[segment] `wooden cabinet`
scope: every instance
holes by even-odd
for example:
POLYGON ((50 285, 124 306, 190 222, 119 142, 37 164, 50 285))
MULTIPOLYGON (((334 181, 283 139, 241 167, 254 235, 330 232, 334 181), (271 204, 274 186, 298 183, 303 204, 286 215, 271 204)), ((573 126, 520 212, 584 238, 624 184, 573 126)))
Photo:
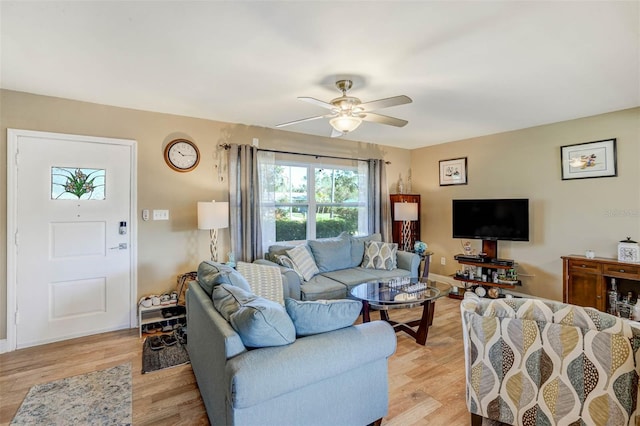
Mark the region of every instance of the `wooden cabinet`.
POLYGON ((593 307, 604 312, 608 311, 607 291, 611 289, 611 279, 616 278, 619 294, 624 295, 630 292, 637 298, 640 291, 640 265, 631 263, 619 262, 614 259, 602 258, 588 259, 583 256, 571 255, 573 256, 563 256, 563 302, 586 307, 593 307))
POLYGON ((417 203, 418 215, 418 220, 410 222, 410 246, 412 251, 414 242, 420 239, 420 194, 390 194, 390 202, 392 226, 392 236, 393 242, 398 243, 400 250, 403 246, 402 231, 403 221, 395 221, 395 209, 394 207, 395 203, 401 203, 405 202, 410 203, 417 203))

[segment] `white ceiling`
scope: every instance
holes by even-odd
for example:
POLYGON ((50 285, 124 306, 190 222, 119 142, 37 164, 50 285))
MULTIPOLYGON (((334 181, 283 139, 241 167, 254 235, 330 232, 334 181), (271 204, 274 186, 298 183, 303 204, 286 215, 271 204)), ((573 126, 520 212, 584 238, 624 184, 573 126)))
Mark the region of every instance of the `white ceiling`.
MULTIPOLYGON (((413 103, 380 111, 385 114, 410 121, 403 129, 368 122, 344 138, 394 146, 413 148, 640 106, 640 1, 531 1, 336 1, 287 1, 233 2, 205 1, 17 2, 1 1, 1 45, 0 83, 2 88, 125 107, 273 128, 276 124, 325 113, 323 108, 296 100, 297 96, 309 96, 328 101, 340 95, 332 84, 339 77, 351 77, 355 82, 350 94, 366 101, 403 94, 413 98, 413 103)), ((286 130, 328 136, 331 126, 324 120, 292 126, 286 130)))

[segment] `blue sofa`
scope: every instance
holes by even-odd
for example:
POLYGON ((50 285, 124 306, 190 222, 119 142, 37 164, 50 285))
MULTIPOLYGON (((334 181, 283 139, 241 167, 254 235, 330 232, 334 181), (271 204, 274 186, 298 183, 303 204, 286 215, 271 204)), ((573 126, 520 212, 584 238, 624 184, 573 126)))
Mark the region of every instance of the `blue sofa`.
POLYGON ((198 281, 190 281, 186 298, 188 329, 188 351, 193 369, 211 425, 346 425, 363 426, 381 419, 387 414, 388 406, 387 359, 395 352, 396 336, 390 325, 381 321, 355 325, 319 334, 296 338, 293 343, 277 346, 252 349, 245 347, 241 337, 215 307, 209 290, 221 281, 214 268, 223 266, 204 261, 199 269, 198 281))
POLYGON ((366 268, 361 266, 365 252, 365 245, 367 241, 381 242, 381 234, 374 234, 363 237, 354 237, 344 233, 336 238, 306 241, 306 245, 314 258, 320 272, 307 281, 301 278, 293 269, 282 265, 280 257, 287 255, 287 251, 295 247, 290 245, 273 245, 269 247, 264 259, 255 260, 255 263, 277 266, 281 268, 285 285, 285 295, 300 300, 338 299, 348 297, 348 292, 356 285, 367 282, 396 277, 418 277, 418 270, 421 259, 419 255, 409 252, 397 251, 397 268, 390 270, 366 268))

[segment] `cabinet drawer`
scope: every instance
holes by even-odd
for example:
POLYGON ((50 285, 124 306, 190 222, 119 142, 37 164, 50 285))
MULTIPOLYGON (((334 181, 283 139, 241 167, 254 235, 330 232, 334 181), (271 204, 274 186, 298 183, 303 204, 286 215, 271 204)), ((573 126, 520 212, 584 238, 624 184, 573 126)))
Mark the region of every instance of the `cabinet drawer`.
POLYGON ((621 265, 609 264, 605 264, 603 267, 605 275, 623 278, 633 279, 637 280, 640 279, 640 266, 621 265))
POLYGON ((581 271, 599 274, 601 273, 601 268, 600 263, 594 261, 577 259, 569 260, 569 268, 573 271, 581 271))

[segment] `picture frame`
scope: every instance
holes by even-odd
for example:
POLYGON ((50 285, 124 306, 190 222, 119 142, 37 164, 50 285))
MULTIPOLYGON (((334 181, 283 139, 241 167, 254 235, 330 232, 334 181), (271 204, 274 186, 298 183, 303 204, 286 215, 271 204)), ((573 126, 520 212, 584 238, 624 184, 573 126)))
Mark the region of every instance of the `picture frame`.
POLYGON ((461 157, 463 158, 458 158, 439 161, 439 182, 440 186, 459 185, 467 185, 467 157, 461 157))
POLYGON ((561 146, 561 166, 562 180, 584 179, 589 178, 612 177, 617 176, 616 138, 583 143, 561 146))

